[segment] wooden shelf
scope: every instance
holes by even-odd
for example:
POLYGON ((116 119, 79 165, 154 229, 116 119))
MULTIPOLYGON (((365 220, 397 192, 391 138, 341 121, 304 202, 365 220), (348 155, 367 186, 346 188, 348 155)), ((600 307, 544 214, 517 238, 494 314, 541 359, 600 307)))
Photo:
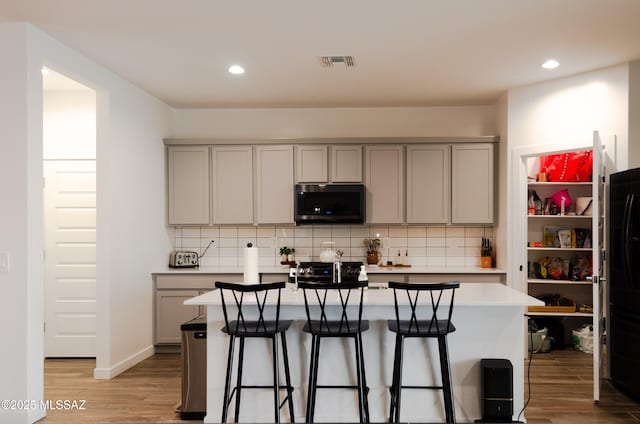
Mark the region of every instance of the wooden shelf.
POLYGON ((529 279, 526 281, 530 284, 540 284, 563 285, 590 285, 593 283, 590 281, 580 281, 564 280, 542 279, 529 279))
POLYGON ((527 186, 582 186, 591 186, 593 182, 534 182, 530 181, 527 186))
POLYGON ((530 316, 551 316, 572 317, 593 317, 593 313, 573 312, 535 312, 529 311, 524 314, 530 316))
POLYGON ((541 247, 527 247, 528 251, 566 251, 587 252, 592 252, 592 248, 563 248, 541 247))
POLYGON ((582 215, 534 215, 531 214, 527 215, 529 219, 584 219, 589 219, 589 220, 593 218, 592 216, 582 215))

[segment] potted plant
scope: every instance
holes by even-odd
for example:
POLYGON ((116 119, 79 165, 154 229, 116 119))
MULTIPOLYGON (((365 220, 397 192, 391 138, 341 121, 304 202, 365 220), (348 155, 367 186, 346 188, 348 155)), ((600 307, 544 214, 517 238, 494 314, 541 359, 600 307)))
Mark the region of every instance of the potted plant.
POLYGON ((381 257, 381 254, 379 250, 381 246, 381 240, 378 238, 367 238, 363 240, 367 250, 367 264, 374 265, 378 263, 381 257))
POLYGON ((284 263, 288 262, 293 259, 293 254, 295 250, 295 249, 284 246, 279 249, 279 252, 281 256, 281 262, 284 263))

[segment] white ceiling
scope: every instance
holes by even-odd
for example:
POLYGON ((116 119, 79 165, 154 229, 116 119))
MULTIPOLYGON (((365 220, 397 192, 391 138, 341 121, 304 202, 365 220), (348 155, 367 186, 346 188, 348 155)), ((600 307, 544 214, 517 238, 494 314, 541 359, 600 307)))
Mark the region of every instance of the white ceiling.
POLYGON ((491 104, 508 88, 596 69, 640 58, 640 0, 326 0, 313 2, 301 0, 120 0, 98 1, 76 0, 0 0, 0 21, 27 21, 174 107, 345 107, 458 105, 491 104), (353 55, 356 67, 321 68, 318 56, 353 55), (228 65, 240 62, 248 71, 241 77, 227 73, 228 65), (541 63, 552 56, 562 64, 554 71, 542 70, 541 63))

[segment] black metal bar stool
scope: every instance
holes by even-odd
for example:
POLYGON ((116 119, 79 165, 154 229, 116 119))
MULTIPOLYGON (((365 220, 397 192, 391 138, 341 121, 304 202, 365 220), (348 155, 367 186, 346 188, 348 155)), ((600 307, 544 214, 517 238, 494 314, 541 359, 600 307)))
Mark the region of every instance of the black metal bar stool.
POLYGON ((389 418, 390 422, 400 422, 401 388, 420 389, 438 389, 443 391, 444 405, 445 414, 447 423, 455 423, 455 416, 450 366, 448 354, 447 335, 457 330, 451 321, 454 301, 455 289, 459 287, 459 282, 439 283, 409 283, 389 282, 388 287, 394 290, 395 320, 388 320, 388 329, 396 334, 392 384, 390 388, 391 396, 389 418), (438 340, 440 366, 442 382, 442 386, 402 386, 402 375, 405 338, 434 338, 438 340), (449 310, 444 312, 440 311, 444 318, 437 315, 441 305, 449 310), (419 296, 424 293, 428 300, 424 301, 419 296), (398 305, 407 306, 402 308, 398 305))
POLYGON ((298 282, 298 287, 303 289, 307 321, 302 331, 312 335, 309 374, 309 383, 306 414, 306 422, 312 424, 315 410, 316 393, 318 388, 328 388, 333 389, 340 388, 357 389, 358 395, 360 422, 369 422, 369 410, 367 397, 368 391, 364 363, 362 337, 362 332, 369 329, 369 321, 362 319, 363 309, 363 297, 364 289, 369 283, 364 282, 332 283, 298 282), (320 344, 322 339, 327 337, 338 338, 353 338, 355 348, 357 385, 317 385, 320 344), (326 303, 329 292, 333 298, 337 297, 339 301, 337 306, 334 301, 326 303), (350 307, 357 307, 357 316, 354 316, 354 311, 350 307), (335 305, 335 310, 331 311, 331 305, 335 305))
POLYGON ((285 332, 292 325, 292 320, 280 320, 280 290, 285 287, 285 282, 252 284, 216 282, 215 286, 219 289, 221 295, 225 325, 222 331, 230 336, 222 415, 222 422, 226 424, 229 406, 235 394, 235 422, 238 422, 241 394, 241 389, 273 388, 274 394, 275 423, 280 423, 280 410, 286 401, 288 405, 290 418, 294 423, 292 392, 285 332), (242 385, 243 359, 246 338, 262 338, 271 339, 272 343, 273 385, 242 385), (239 347, 236 385, 231 391, 231 380, 233 369, 234 347, 236 338, 239 338, 239 347), (280 385, 279 380, 278 335, 281 339, 286 385, 280 385), (281 404, 279 390, 286 389, 287 395, 281 404), (234 301, 227 302, 227 298, 234 301))

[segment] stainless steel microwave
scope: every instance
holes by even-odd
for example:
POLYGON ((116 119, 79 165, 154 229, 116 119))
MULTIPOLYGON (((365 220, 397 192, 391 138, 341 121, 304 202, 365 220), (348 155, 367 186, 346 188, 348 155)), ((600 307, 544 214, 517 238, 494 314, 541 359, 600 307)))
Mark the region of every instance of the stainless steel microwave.
POLYGON ((361 184, 321 184, 307 185, 297 184, 294 189, 294 212, 296 224, 329 224, 336 223, 363 224, 365 217, 365 186, 361 184))

